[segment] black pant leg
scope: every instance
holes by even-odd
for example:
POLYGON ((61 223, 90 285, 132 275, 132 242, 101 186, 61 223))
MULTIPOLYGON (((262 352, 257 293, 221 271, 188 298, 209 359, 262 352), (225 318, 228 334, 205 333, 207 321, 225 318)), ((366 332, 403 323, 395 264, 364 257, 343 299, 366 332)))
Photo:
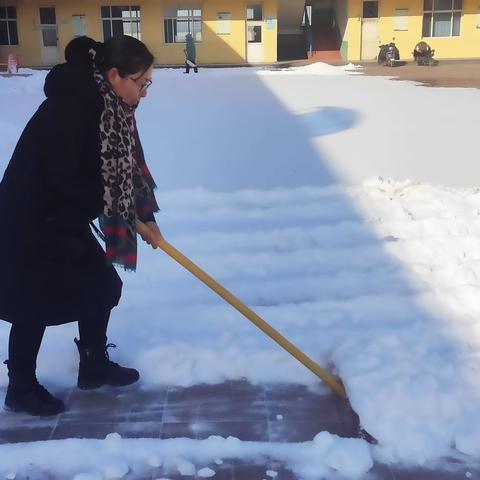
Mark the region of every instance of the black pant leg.
POLYGON ((29 382, 35 379, 36 361, 45 330, 45 325, 41 324, 30 324, 26 322, 15 322, 11 327, 9 339, 9 353, 8 366, 10 379, 29 382))
POLYGON ((78 322, 78 325, 81 344, 88 347, 105 346, 107 334, 106 335, 110 314, 110 310, 95 309, 82 317, 78 322))

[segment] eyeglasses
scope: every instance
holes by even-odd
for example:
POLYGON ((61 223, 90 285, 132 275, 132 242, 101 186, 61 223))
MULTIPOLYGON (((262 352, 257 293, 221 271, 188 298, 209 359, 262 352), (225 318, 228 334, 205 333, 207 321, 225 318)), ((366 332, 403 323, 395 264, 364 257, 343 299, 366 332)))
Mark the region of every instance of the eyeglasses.
MULTIPOLYGON (((141 94, 142 93, 148 89, 152 84, 153 83, 152 80, 148 79, 147 79, 143 85, 141 85, 139 90, 141 94)), ((132 77, 127 77, 131 80, 138 84, 138 80, 140 79, 136 79, 132 77)))

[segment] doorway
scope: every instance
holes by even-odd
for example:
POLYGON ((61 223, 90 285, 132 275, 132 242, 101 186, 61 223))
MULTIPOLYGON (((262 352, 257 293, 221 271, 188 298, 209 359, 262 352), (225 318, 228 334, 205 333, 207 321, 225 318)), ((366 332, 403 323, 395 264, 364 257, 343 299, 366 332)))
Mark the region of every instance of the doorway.
POLYGON ((378 13, 379 9, 378 0, 364 0, 363 4, 362 27, 361 36, 362 34, 361 45, 361 60, 374 60, 377 58, 379 49, 379 18, 378 13))

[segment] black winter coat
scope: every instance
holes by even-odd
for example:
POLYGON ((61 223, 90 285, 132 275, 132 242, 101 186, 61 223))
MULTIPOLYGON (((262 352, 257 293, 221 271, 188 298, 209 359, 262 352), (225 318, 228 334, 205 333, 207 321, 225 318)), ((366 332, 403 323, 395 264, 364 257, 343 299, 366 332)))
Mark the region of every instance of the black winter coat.
POLYGON ((40 322, 46 325, 60 324, 79 320, 83 315, 117 306, 121 293, 122 283, 115 269, 107 264, 104 251, 90 230, 89 223, 99 215, 103 207, 103 185, 100 160, 99 122, 103 106, 103 100, 90 73, 68 64, 55 66, 47 76, 44 89, 47 98, 29 121, 19 140, 0 185, 0 318, 10 322, 40 322))

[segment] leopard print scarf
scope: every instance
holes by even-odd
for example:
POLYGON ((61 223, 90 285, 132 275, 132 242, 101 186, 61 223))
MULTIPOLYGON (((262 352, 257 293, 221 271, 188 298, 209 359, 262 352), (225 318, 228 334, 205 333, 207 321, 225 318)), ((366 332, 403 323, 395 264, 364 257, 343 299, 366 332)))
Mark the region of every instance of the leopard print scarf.
POLYGON ((143 216, 148 215, 159 210, 153 192, 155 186, 144 160, 134 118, 134 108, 127 105, 115 93, 99 71, 95 69, 94 77, 104 101, 104 109, 100 117, 101 163, 101 169, 104 186, 104 204, 103 213, 98 217, 106 242, 106 256, 109 263, 121 266, 126 270, 135 271, 137 261, 136 222, 140 209, 143 216))

